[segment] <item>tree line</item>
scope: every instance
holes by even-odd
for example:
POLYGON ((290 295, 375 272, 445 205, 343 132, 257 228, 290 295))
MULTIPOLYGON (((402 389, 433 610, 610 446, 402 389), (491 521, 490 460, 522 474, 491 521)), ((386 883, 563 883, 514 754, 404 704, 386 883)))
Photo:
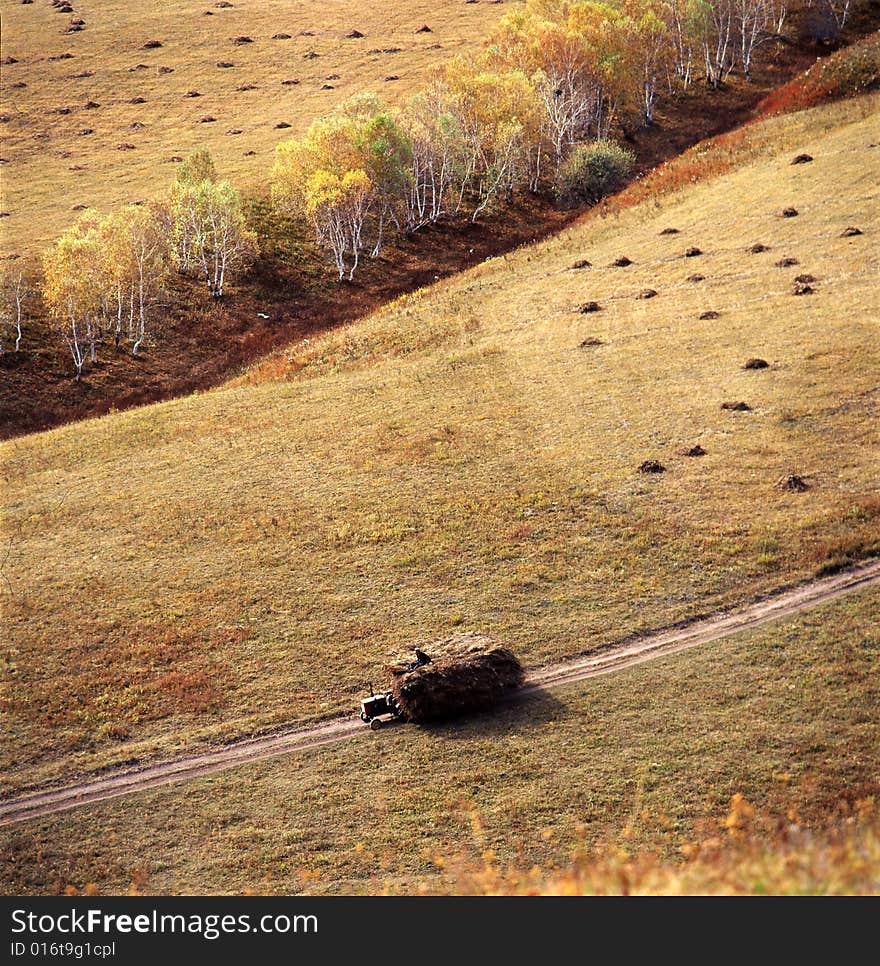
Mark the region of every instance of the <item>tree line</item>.
MULTIPOLYGON (((659 92, 674 96, 700 79, 715 89, 737 68, 750 79, 756 49, 782 31, 790 0, 579 0, 528 0, 524 7, 503 17, 478 56, 470 60, 458 57, 439 68, 426 87, 395 112, 370 93, 354 97, 332 114, 314 121, 304 136, 279 144, 270 177, 273 200, 278 209, 310 222, 316 242, 331 253, 340 280, 353 278, 364 253, 379 254, 389 228, 410 232, 463 213, 473 221, 521 188, 536 191, 542 183, 553 183, 558 196, 592 197, 593 189, 566 184, 566 174, 595 168, 597 152, 566 166, 573 153, 589 145, 605 145, 612 134, 638 123, 651 125, 659 92)), ((829 10, 842 27, 850 11, 850 0, 799 0, 829 10)), ((602 162, 606 169, 630 163, 611 144, 602 162)), ((613 170, 604 172, 600 181, 617 184, 613 170)))
MULTIPOLYGON (((716 89, 734 69, 750 77, 756 49, 783 30, 790 0, 527 0, 525 6, 503 17, 476 58, 455 57, 436 70, 426 86, 395 111, 373 94, 356 95, 328 116, 315 120, 304 135, 278 144, 269 179, 274 210, 310 227, 315 243, 330 254, 339 279, 353 279, 364 256, 378 256, 390 232, 412 233, 447 218, 466 217, 473 221, 496 206, 511 201, 515 192, 553 185, 558 197, 592 201, 618 186, 633 158, 609 139, 637 123, 651 125, 659 93, 674 96, 700 80, 716 89), (585 177, 593 178, 592 184, 571 184, 585 177)), ((126 346, 135 356, 154 330, 152 322, 170 271, 201 279, 210 297, 221 298, 229 279, 248 267, 259 254, 256 233, 248 227, 240 192, 218 175, 208 152, 200 149, 179 165, 167 198, 149 205, 129 206, 102 219, 88 213, 57 240, 43 258, 42 301, 69 350, 78 380, 102 343, 126 346)), ((796 0, 843 25, 851 13, 851 0, 796 0)), ((16 349, 20 343, 24 284, 20 276, 15 293, 16 349)))
POLYGON ((46 251, 42 263, 42 302, 71 355, 77 381, 87 363, 97 363, 99 345, 111 343, 117 348, 125 346, 135 357, 148 337, 155 336, 154 315, 164 298, 169 271, 201 279, 211 297, 222 298, 228 277, 248 266, 258 254, 256 235, 246 225, 240 193, 227 181, 219 179, 212 159, 206 150, 198 150, 179 165, 167 198, 147 205, 130 205, 102 219, 88 212, 46 251))

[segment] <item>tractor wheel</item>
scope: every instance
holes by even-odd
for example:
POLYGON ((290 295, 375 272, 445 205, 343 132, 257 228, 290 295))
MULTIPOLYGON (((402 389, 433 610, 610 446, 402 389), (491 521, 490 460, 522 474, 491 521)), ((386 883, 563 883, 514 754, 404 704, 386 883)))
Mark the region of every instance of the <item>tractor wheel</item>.
POLYGON ((364 712, 361 712, 360 715, 361 720, 365 723, 370 723, 370 719, 368 715, 364 712))
POLYGON ((382 727, 382 723, 381 719, 377 718, 373 718, 369 723, 370 729, 374 731, 378 730, 382 727))

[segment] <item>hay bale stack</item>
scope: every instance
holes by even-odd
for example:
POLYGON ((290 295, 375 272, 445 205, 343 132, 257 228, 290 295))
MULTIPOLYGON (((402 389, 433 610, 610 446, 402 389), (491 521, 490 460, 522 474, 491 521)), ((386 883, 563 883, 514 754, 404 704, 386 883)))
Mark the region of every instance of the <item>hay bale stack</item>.
POLYGON ((491 638, 476 633, 461 633, 425 644, 424 649, 432 662, 411 670, 408 662, 390 666, 392 693, 407 719, 414 722, 437 721, 488 708, 522 684, 524 671, 513 653, 491 638))

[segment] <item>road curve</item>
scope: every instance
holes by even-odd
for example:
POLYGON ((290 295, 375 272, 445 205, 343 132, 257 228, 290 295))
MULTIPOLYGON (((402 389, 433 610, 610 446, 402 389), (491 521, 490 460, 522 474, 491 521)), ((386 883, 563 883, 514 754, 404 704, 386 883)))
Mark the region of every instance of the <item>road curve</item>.
MULTIPOLYGON (((684 626, 601 649, 593 654, 537 669, 528 674, 520 695, 527 699, 530 694, 612 673, 811 609, 811 608, 880 582, 880 559, 841 573, 820 579, 758 601, 746 607, 700 620, 684 626)), ((343 741, 365 733, 364 726, 358 718, 339 718, 311 727, 291 729, 261 737, 239 741, 210 751, 179 759, 155 763, 76 784, 55 788, 0 802, 0 826, 6 826, 122 796, 201 777, 253 761, 285 755, 343 741)))

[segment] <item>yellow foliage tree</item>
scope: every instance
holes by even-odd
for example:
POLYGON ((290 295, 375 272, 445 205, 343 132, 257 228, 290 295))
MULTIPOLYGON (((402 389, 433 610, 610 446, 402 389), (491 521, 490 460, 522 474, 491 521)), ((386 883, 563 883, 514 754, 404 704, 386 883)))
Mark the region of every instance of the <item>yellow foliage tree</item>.
POLYGON ((94 364, 97 360, 96 346, 101 337, 101 319, 105 287, 101 284, 102 270, 99 257, 98 225, 92 217, 86 217, 66 231, 44 256, 44 302, 71 354, 75 368, 77 382, 81 379, 87 355, 94 364))
POLYGON ((318 244, 332 252, 340 280, 353 278, 369 236, 373 253, 377 255, 382 245, 384 224, 389 220, 399 225, 398 212, 405 203, 412 153, 411 145, 405 133, 382 103, 372 95, 361 95, 347 101, 336 113, 313 122, 303 139, 288 140, 278 145, 271 175, 273 202, 281 209, 309 220, 313 226, 318 244))
POLYGON ((490 71, 456 57, 446 67, 442 77, 449 90, 449 111, 453 115, 462 144, 462 162, 458 175, 458 211, 469 194, 475 201, 471 216, 472 222, 501 195, 509 201, 518 182, 527 178, 530 157, 541 137, 541 117, 539 100, 534 88, 522 70, 490 71))

